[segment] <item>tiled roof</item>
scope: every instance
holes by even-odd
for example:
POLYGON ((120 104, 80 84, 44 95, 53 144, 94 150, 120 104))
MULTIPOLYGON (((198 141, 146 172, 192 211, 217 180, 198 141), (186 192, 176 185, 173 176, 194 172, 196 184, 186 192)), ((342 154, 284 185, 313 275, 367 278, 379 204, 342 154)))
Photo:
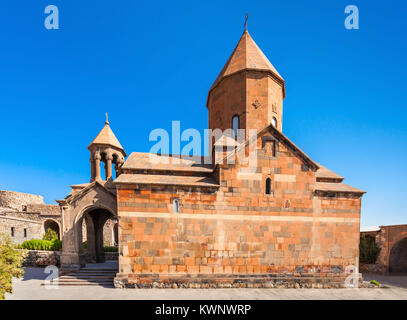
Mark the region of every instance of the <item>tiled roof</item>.
POLYGON ((332 183, 320 182, 316 182, 315 185, 315 190, 319 191, 323 191, 342 192, 351 192, 360 193, 364 193, 366 192, 343 183, 332 183))
POLYGON ((217 187, 219 186, 213 178, 209 177, 185 176, 161 175, 139 174, 122 174, 113 182, 120 184, 141 184, 164 185, 170 185, 189 186, 212 187, 217 187))
POLYGON ((124 150, 120 143, 111 129, 107 120, 104 127, 89 146, 89 147, 95 144, 107 145, 115 147, 119 149, 124 150))
POLYGON ((146 153, 132 152, 122 167, 123 170, 128 169, 149 170, 172 171, 199 172, 209 173, 212 172, 211 164, 203 165, 204 157, 194 157, 190 161, 191 157, 186 158, 182 158, 176 157, 172 155, 158 155, 150 153, 146 153))
POLYGON ((319 167, 318 171, 316 173, 316 177, 319 178, 325 178, 336 179, 340 179, 342 180, 345 179, 341 176, 323 166, 319 164, 317 164, 319 167))
POLYGON ((230 75, 242 70, 253 69, 264 71, 269 71, 282 81, 284 81, 282 77, 260 49, 246 30, 243 34, 234 50, 221 71, 211 88, 212 89, 220 82, 222 78, 230 75))

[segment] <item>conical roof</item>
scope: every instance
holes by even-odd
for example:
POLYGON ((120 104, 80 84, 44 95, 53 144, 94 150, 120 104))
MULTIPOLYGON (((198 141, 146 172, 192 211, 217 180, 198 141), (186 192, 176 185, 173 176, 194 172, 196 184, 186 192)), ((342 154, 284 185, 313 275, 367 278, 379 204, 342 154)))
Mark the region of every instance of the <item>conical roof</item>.
POLYGON ((103 145, 108 145, 114 147, 115 147, 124 151, 124 150, 120 143, 111 129, 108 121, 106 119, 105 125, 104 127, 92 142, 89 146, 89 149, 92 145, 96 144, 103 145))
POLYGON ((218 76, 211 88, 211 90, 225 77, 240 71, 243 70, 251 70, 268 71, 278 78, 284 82, 284 80, 275 68, 270 62, 261 50, 254 41, 250 35, 247 30, 245 30, 237 45, 218 76))

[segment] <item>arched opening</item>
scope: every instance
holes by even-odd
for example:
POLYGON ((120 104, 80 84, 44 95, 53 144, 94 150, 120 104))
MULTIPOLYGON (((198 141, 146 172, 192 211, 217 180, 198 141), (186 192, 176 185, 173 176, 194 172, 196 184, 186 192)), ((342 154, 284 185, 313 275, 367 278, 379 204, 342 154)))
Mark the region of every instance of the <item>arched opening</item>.
POLYGON ((62 239, 60 237, 60 230, 59 225, 56 221, 52 220, 49 219, 44 222, 44 233, 47 232, 48 229, 51 229, 57 233, 58 237, 58 239, 62 239))
POLYGON ((174 200, 173 203, 173 205, 174 213, 178 213, 179 211, 179 202, 178 200, 174 200))
POLYGON ((234 115, 232 119, 232 126, 233 136, 235 139, 238 135, 239 125, 239 117, 238 115, 234 115))
POLYGON ((117 154, 113 154, 113 159, 112 163, 114 166, 114 170, 112 170, 112 178, 113 180, 117 178, 119 174, 119 156, 117 154))
POLYGON ((104 247, 113 244, 108 241, 113 242, 112 235, 113 224, 111 220, 115 218, 111 212, 102 208, 95 208, 97 209, 92 209, 84 213, 77 222, 78 242, 79 253, 85 262, 96 263, 100 263, 105 262, 105 258, 104 247), (109 232, 105 230, 110 229, 109 232))
POLYGON ((395 243, 390 252, 389 263, 389 272, 396 273, 407 273, 407 238, 404 238, 395 243))
POLYGON ((114 226, 113 233, 114 231, 114 245, 117 246, 118 246, 118 224, 117 222, 114 226))
POLYGON ((269 178, 266 179, 265 189, 265 193, 268 195, 272 194, 271 193, 271 179, 269 178))
POLYGON ((107 174, 107 154, 104 152, 101 153, 101 158, 100 162, 104 164, 103 167, 101 164, 101 170, 100 168, 101 174, 101 176, 102 180, 106 180, 107 174))

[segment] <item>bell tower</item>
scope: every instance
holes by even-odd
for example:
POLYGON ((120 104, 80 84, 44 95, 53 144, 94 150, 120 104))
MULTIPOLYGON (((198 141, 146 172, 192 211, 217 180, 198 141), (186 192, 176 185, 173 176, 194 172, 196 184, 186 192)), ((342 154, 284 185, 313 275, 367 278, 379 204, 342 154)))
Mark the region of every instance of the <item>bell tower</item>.
POLYGON ((121 167, 124 162, 126 155, 125 151, 112 131, 106 113, 106 121, 104 127, 93 141, 88 148, 91 154, 90 160, 91 164, 91 181, 100 180, 112 180, 112 167, 115 166, 116 178, 121 172, 121 167), (102 162, 105 164, 105 177, 101 177, 101 172, 100 167, 102 162))
POLYGON ((258 132, 272 123, 278 130, 282 131, 283 107, 283 101, 285 97, 285 82, 281 76, 260 49, 249 34, 246 28, 237 45, 210 89, 208 94, 207 105, 209 116, 209 128, 213 130, 218 128, 223 131, 227 129, 245 129, 245 134, 246 140, 249 136, 249 129, 257 129, 258 132))

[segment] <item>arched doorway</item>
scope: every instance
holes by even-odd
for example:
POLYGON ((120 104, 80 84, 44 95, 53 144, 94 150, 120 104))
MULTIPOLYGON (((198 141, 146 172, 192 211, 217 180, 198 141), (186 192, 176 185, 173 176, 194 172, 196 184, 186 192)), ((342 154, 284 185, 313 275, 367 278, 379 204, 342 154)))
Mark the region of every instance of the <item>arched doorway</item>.
POLYGON ((392 248, 390 252, 389 261, 389 272, 396 273, 407 273, 407 238, 402 238, 404 239, 399 240, 392 248))
POLYGON ((62 239, 60 237, 60 230, 59 225, 56 221, 49 219, 44 222, 44 233, 47 232, 48 229, 51 229, 57 233, 58 237, 58 239, 62 239))
POLYGON ((117 246, 118 246, 118 223, 115 223, 114 228, 114 245, 117 246))
POLYGON ((84 262, 100 263, 105 262, 104 245, 104 227, 107 220, 114 218, 114 215, 108 210, 101 208, 93 208, 84 213, 77 222, 78 242, 79 253, 80 259, 84 262))

